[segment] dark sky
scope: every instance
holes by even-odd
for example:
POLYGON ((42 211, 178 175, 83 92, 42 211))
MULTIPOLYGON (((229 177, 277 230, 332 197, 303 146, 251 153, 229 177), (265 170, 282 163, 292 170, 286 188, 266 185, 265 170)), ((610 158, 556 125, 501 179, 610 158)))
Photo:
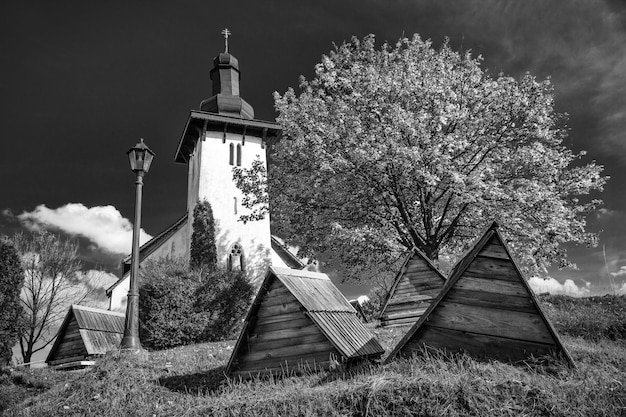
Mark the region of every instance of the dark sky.
POLYGON ((174 163, 174 154, 189 112, 211 94, 209 74, 213 57, 223 49, 222 28, 231 29, 230 50, 239 60, 242 76, 242 96, 255 107, 257 119, 274 120, 272 92, 297 86, 300 74, 310 78, 315 64, 337 43, 374 32, 380 42, 418 33, 438 46, 446 36, 455 49, 469 49, 484 57, 484 67, 494 75, 500 72, 517 77, 528 71, 540 78, 550 77, 556 86, 556 109, 569 114, 570 135, 566 144, 576 151, 587 149, 587 161, 596 160, 612 178, 601 197, 605 200, 605 209, 588 217, 591 230, 602 231, 599 248, 570 248, 571 259, 579 265, 579 271, 550 271, 561 286, 572 277, 575 291, 607 292, 610 275, 620 288, 626 280, 626 164, 626 35, 626 4, 618 1, 583 0, 487 1, 318 0, 314 1, 187 1, 81 2, 55 1, 6 2, 0 9, 0 101, 0 196, 0 233, 11 234, 28 220, 79 236, 95 254, 108 244, 105 237, 128 232, 133 213, 134 180, 124 153, 142 137, 157 155, 144 187, 144 230, 154 236, 185 213, 187 166, 174 163), (608 262, 604 264, 603 244, 608 262))

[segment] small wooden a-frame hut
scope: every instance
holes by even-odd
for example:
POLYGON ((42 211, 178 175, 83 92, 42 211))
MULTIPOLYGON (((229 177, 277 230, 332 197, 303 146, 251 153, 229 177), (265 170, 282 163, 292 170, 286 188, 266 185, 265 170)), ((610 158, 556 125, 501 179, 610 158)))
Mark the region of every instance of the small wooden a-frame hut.
POLYGON ((401 267, 388 294, 382 311, 379 317, 382 326, 405 324, 413 324, 418 320, 441 290, 445 282, 445 277, 438 269, 421 251, 414 249, 407 257, 401 267))
POLYGON ((279 375, 306 370, 314 371, 325 370, 338 364, 349 365, 363 359, 380 357, 385 351, 359 319, 355 310, 332 282, 327 275, 304 270, 271 267, 266 276, 246 317, 244 325, 227 366, 226 371, 234 376, 279 375))
POLYGON ((571 366, 573 361, 560 340, 555 330, 546 317, 532 290, 522 275, 498 229, 498 225, 494 222, 466 255, 456 265, 439 295, 417 322, 400 341, 386 360, 388 362, 397 356, 407 357, 427 346, 454 353, 465 352, 479 359, 494 359, 509 362, 516 362, 543 355, 562 355, 571 366))
POLYGON ((46 362, 49 366, 54 366, 58 368, 72 368, 81 367, 93 364, 91 357, 104 354, 109 351, 119 348, 123 336, 125 321, 125 314, 111 311, 98 309, 72 304, 58 332, 57 337, 47 357, 46 362))

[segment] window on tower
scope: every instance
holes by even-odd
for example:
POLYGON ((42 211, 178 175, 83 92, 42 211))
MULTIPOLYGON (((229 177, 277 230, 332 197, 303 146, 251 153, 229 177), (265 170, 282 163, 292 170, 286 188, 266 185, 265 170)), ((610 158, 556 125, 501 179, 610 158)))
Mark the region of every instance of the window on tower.
POLYGON ((239 143, 237 146, 237 158, 236 160, 237 166, 241 166, 242 151, 242 147, 239 143))
POLYGON ((241 246, 237 243, 236 243, 231 246, 228 257, 227 267, 228 271, 235 271, 239 270, 241 271, 245 271, 245 267, 243 250, 241 246))
POLYGON ((232 143, 230 143, 229 148, 229 163, 230 165, 234 165, 234 144, 232 143))

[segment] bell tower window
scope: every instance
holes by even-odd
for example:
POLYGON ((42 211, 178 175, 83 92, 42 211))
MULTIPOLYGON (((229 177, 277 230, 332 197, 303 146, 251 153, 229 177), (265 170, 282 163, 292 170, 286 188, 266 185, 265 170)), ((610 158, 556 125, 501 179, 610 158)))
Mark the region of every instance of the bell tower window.
POLYGON ((242 154, 242 147, 239 143, 237 146, 236 164, 237 166, 241 166, 242 154))
POLYGON ((227 267, 228 271, 245 271, 245 266, 243 250, 241 246, 237 242, 231 246, 231 248, 228 257, 227 267))
POLYGON ((234 144, 232 143, 230 143, 229 148, 229 163, 230 165, 234 165, 234 144))

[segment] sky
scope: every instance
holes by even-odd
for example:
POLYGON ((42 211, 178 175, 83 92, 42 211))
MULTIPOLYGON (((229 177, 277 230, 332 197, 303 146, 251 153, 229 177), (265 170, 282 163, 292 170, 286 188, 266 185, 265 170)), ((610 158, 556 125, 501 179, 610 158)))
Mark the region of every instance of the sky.
POLYGON ((189 112, 211 95, 210 71, 213 58, 224 49, 223 28, 231 30, 230 52, 238 58, 241 71, 241 96, 254 106, 256 119, 275 120, 272 92, 284 93, 288 87, 297 87, 300 74, 311 79, 315 64, 337 44, 373 33, 380 43, 416 33, 438 45, 447 37, 453 47, 484 56, 483 68, 495 76, 501 72, 518 78, 528 71, 541 79, 550 77, 555 86, 557 111, 568 114, 569 136, 565 144, 574 151, 587 150, 584 161, 600 163, 611 178, 601 196, 605 207, 589 216, 589 229, 601 233, 598 248, 568 247, 570 259, 578 265, 578 270, 550 270, 550 280, 534 279, 535 288, 574 295, 603 294, 612 290, 611 283, 626 293, 626 101, 626 3, 621 1, 586 0, 465 1, 427 0, 205 1, 115 1, 100 2, 60 0, 5 2, 0 7, 0 135, 0 234, 10 235, 24 228, 42 227, 78 238, 85 260, 112 270, 122 255, 130 250, 135 185, 125 152, 142 138, 157 155, 145 179, 142 222, 144 241, 175 222, 186 210, 187 168, 173 160, 189 112))

